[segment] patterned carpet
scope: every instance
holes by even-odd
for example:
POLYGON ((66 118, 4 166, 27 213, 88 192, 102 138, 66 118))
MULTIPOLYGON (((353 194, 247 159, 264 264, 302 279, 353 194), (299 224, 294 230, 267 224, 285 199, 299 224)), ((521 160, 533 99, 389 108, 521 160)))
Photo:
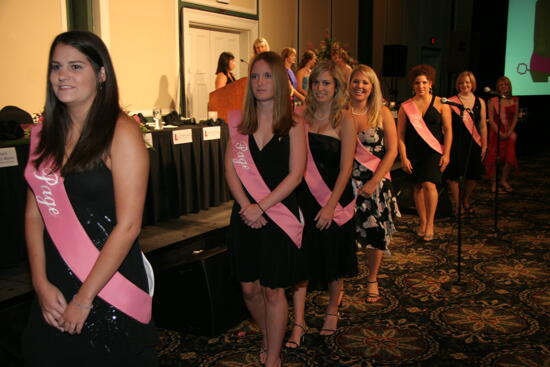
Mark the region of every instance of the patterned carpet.
MULTIPOLYGON (((397 224, 399 232, 395 237, 392 249, 393 256, 384 259, 380 280, 382 299, 376 304, 366 304, 366 270, 363 251, 359 252, 361 270, 358 276, 346 282, 339 329, 335 335, 325 338, 318 334, 327 300, 326 292, 314 291, 308 295, 306 320, 310 328, 302 348, 284 351, 283 366, 489 366, 493 367, 550 366, 550 170, 550 153, 545 153, 522 163, 521 174, 512 178, 513 193, 500 195, 499 240, 495 240, 493 228, 493 194, 489 193, 487 182, 482 182, 474 197, 475 214, 464 219, 462 234, 462 278, 464 286, 443 287, 456 281, 457 247, 457 227, 455 219, 445 218, 436 221, 436 240, 428 243, 415 239, 416 216, 406 213, 397 224)), ((235 328, 215 338, 198 337, 161 329, 160 366, 258 366, 259 332, 246 320, 235 328)))

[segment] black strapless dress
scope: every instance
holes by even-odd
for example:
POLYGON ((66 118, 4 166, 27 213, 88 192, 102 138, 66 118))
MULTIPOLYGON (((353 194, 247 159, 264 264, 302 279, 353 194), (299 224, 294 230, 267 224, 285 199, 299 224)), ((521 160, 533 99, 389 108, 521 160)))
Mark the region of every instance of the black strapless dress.
MULTIPOLYGON (((357 275, 357 264, 355 236, 355 222, 353 217, 340 227, 333 221, 329 228, 321 231, 315 227, 316 223, 314 219, 321 207, 304 181, 299 188, 299 200, 306 222, 303 245, 303 250, 307 253, 309 279, 324 282, 330 282, 340 278, 351 277, 357 275)), ((334 187, 339 173, 341 149, 341 141, 333 137, 309 132, 308 136, 310 148, 314 161, 321 176, 330 190, 334 187)), ((353 188, 350 180, 339 201, 340 205, 345 208, 354 198, 353 188)))
MULTIPOLYGON (((154 323, 143 324, 121 312, 97 296, 93 302, 93 306, 80 335, 72 335, 59 331, 45 322, 36 298, 33 304, 28 324, 23 336, 23 349, 26 366, 99 366, 103 367, 128 366, 157 366, 155 347, 158 337, 154 323)), ((65 188, 72 206, 81 224, 96 247, 101 250, 116 223, 116 215, 113 183, 111 171, 102 163, 95 168, 86 172, 69 174, 64 179, 65 188)), ((81 282, 64 262, 47 232, 44 230, 44 242, 48 280, 61 291, 68 303, 81 286, 81 282)), ((118 271, 143 290, 148 291, 148 282, 139 245, 136 240, 118 271)))

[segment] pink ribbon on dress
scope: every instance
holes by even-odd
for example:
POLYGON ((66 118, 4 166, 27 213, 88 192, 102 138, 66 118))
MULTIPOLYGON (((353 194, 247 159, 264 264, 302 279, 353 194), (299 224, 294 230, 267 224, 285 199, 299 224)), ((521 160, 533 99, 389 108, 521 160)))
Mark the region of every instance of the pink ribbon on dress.
MULTIPOLYGON (((328 187, 320 173, 315 162, 309 146, 309 136, 306 140, 307 144, 307 163, 304 178, 310 191, 321 207, 324 207, 328 202, 333 191, 328 187)), ((334 210, 333 221, 339 226, 341 226, 353 218, 355 211, 355 197, 351 202, 344 207, 338 202, 334 210)))
MULTIPOLYGON (((268 196, 271 192, 257 168, 249 149, 249 136, 242 134, 238 131, 238 127, 242 120, 242 112, 239 110, 233 110, 228 113, 228 125, 231 138, 232 158, 233 165, 241 182, 248 192, 256 202, 260 202, 264 198, 268 196)), ((301 248, 304 224, 302 220, 298 220, 294 214, 283 204, 280 202, 265 210, 265 214, 286 233, 297 247, 301 248)))
MULTIPOLYGON (((357 140, 355 156, 355 160, 362 165, 374 173, 378 167, 381 161, 381 159, 376 156, 372 153, 362 144, 361 140, 357 136, 357 140)), ((384 178, 391 180, 390 172, 389 171, 385 174, 384 178)))
MULTIPOLYGON (((471 116, 466 110, 463 115, 463 122, 465 126, 469 132, 476 143, 481 147, 481 138, 479 134, 471 116)), ((457 96, 449 97, 449 100, 459 104, 463 104, 461 100, 457 96)), ((452 111, 460 117, 460 110, 455 106, 451 106, 452 111)))
POLYGON ((405 102, 402 105, 408 117, 411 124, 415 129, 422 139, 433 149, 440 154, 443 154, 443 146, 434 136, 427 126, 423 119, 421 114, 413 100, 410 99, 405 102))
MULTIPOLYGON (((25 177, 33 192, 42 217, 49 234, 64 261, 78 278, 83 282, 85 281, 96 262, 100 252, 93 244, 76 216, 65 189, 64 182, 59 170, 55 171, 51 169, 51 161, 43 162, 37 171, 32 162, 37 158, 36 150, 42 125, 37 125, 31 131, 31 153, 25 171, 25 177)), ((98 296, 117 309, 140 322, 146 324, 151 320, 152 302, 152 297, 117 271, 98 294, 98 296)))

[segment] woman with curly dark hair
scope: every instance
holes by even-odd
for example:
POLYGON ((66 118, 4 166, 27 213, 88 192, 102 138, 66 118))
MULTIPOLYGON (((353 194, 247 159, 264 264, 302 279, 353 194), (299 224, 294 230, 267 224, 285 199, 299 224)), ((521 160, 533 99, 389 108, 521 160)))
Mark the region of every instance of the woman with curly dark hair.
POLYGON ((434 221, 438 198, 437 185, 442 183, 442 173, 450 162, 450 152, 452 140, 451 113, 449 106, 441 103, 441 99, 432 93, 432 86, 435 81, 436 73, 433 67, 422 63, 412 68, 409 73, 409 78, 415 95, 401 105, 398 115, 398 129, 399 147, 402 169, 414 179, 414 187, 413 191, 415 204, 420 220, 417 235, 427 241, 434 240, 434 221))

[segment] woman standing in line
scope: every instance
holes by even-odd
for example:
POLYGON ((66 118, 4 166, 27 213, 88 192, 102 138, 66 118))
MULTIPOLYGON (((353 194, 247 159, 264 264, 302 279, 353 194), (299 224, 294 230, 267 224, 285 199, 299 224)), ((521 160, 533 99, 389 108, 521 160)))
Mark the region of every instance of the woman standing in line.
POLYGON ((497 154, 497 140, 499 145, 498 160, 502 166, 502 174, 499 180, 499 185, 505 194, 514 191, 507 181, 512 169, 518 170, 518 163, 516 155, 516 145, 517 135, 514 131, 518 121, 519 103, 519 98, 512 95, 512 86, 510 81, 507 77, 503 76, 497 80, 496 86, 496 90, 499 96, 489 99, 489 120, 490 130, 487 156, 484 162, 487 174, 491 179, 493 193, 497 189, 496 176, 497 154))
POLYGON ((315 53, 311 50, 307 50, 302 56, 299 64, 299 68, 296 74, 297 80, 297 89, 302 95, 307 96, 308 92, 309 84, 309 77, 313 68, 317 61, 317 57, 315 53))
POLYGON ((263 337, 259 361, 269 367, 281 365, 280 353, 288 319, 288 307, 284 289, 306 279, 300 248, 302 243, 303 219, 294 190, 302 180, 306 162, 306 146, 304 125, 294 121, 292 115, 288 77, 281 57, 274 52, 263 52, 252 59, 243 113, 234 110, 229 114, 230 139, 225 157, 226 179, 235 201, 230 222, 232 239, 229 245, 234 273, 241 284, 246 304, 253 318, 261 329, 263 337))
POLYGON ((106 46, 96 35, 90 32, 70 31, 57 36, 52 43, 49 56, 47 92, 43 124, 33 128, 31 134, 31 155, 25 173, 29 186, 25 219, 28 254, 36 297, 23 338, 25 366, 156 366, 156 331, 151 319, 152 290, 153 284, 151 269, 140 250, 137 238, 140 231, 149 171, 149 159, 140 130, 133 120, 121 111, 115 74, 106 46))
POLYGON ((458 75, 455 87, 459 94, 448 99, 464 106, 464 118, 461 120, 459 108, 452 106, 452 118, 453 140, 449 165, 445 173, 447 178, 454 206, 454 215, 458 214, 459 206, 467 213, 472 213, 470 199, 471 195, 481 177, 483 170, 482 162, 487 148, 486 107, 484 100, 474 95, 476 88, 476 79, 471 71, 464 71, 458 75), (459 205, 459 177, 464 177, 465 180, 462 193, 462 203, 459 205))
MULTIPOLYGON (((306 223, 304 235, 304 250, 307 256, 310 279, 320 280, 328 284, 329 300, 323 325, 320 331, 320 335, 333 335, 337 329, 340 294, 343 289, 343 278, 356 275, 357 271, 356 248, 354 232, 354 214, 355 200, 350 180, 356 141, 354 125, 349 113, 343 109, 345 105, 347 92, 344 79, 339 67, 333 61, 323 60, 314 67, 310 77, 310 92, 307 97, 304 117, 308 128, 308 159, 304 182, 300 188, 300 205, 303 209, 306 223)), ((305 322, 305 303, 308 281, 297 284, 293 295, 295 315, 293 329, 286 346, 292 348, 300 346, 307 329, 305 322)))
POLYGON ((432 86, 435 81, 436 73, 434 67, 424 64, 413 67, 410 71, 409 78, 415 95, 401 105, 398 115, 398 127, 399 151, 403 170, 412 176, 414 183, 413 191, 416 208, 420 221, 416 234, 425 241, 430 241, 434 239, 434 221, 438 198, 437 185, 442 183, 442 173, 449 163, 452 138, 451 115, 449 106, 441 103, 440 98, 432 94, 432 86))
POLYGON ((215 86, 216 90, 224 87, 228 84, 236 80, 232 72, 236 68, 236 63, 235 58, 233 54, 229 52, 222 52, 219 57, 216 73, 215 86))
POLYGON ((396 231, 392 218, 401 216, 397 204, 397 200, 393 194, 389 173, 397 155, 397 134, 395 122, 389 109, 383 105, 380 83, 373 69, 365 65, 358 65, 352 72, 349 86, 350 100, 350 111, 356 127, 358 141, 352 177, 354 185, 357 191, 356 231, 358 235, 358 240, 366 250, 368 271, 367 284, 367 297, 366 301, 370 303, 377 302, 380 298, 377 278, 383 254, 389 255, 389 248, 392 234, 396 231))
POLYGON ((301 104, 305 100, 305 96, 303 95, 297 90, 298 86, 296 76, 292 68, 296 61, 297 56, 295 48, 286 48, 280 53, 284 61, 285 66, 290 84, 291 96, 295 106, 299 103, 301 104))

